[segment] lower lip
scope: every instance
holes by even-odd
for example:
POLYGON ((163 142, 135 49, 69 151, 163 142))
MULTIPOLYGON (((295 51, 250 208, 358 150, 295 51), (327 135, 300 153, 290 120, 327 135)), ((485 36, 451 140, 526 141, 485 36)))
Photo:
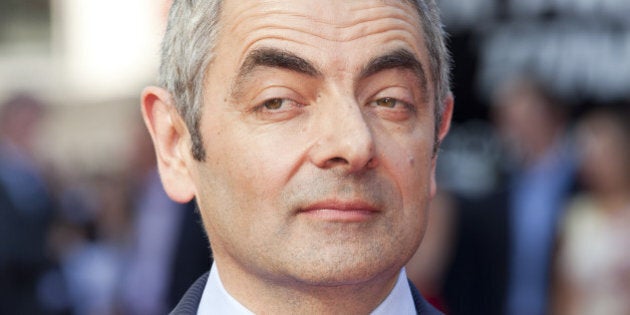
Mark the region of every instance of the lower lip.
POLYGON ((313 218, 326 221, 337 222, 360 222, 368 220, 373 217, 376 213, 375 211, 365 210, 347 210, 325 209, 318 209, 314 210, 310 210, 301 212, 301 214, 306 215, 313 218))

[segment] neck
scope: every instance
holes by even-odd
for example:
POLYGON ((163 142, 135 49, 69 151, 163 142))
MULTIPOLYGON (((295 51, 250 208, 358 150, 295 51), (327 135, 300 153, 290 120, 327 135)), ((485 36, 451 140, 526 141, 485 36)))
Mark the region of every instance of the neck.
POLYGON ((378 306, 389 295, 397 281, 400 271, 399 267, 376 277, 355 283, 326 285, 309 283, 295 279, 278 279, 257 275, 216 256, 215 265, 220 272, 221 281, 227 292, 243 305, 255 313, 268 314, 340 314, 344 313, 361 314, 368 314, 378 306))

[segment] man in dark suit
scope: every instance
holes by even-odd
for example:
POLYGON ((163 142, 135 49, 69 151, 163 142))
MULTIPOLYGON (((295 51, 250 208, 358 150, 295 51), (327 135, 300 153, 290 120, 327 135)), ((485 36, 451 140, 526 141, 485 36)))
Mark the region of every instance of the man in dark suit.
POLYGON ((38 280, 48 263, 45 245, 46 236, 54 208, 54 204, 41 168, 34 153, 34 136, 44 113, 43 103, 28 94, 17 94, 0 106, 0 314, 31 314, 41 312, 41 308, 36 298, 36 288, 38 280))
POLYGON ((458 218, 454 254, 445 285, 445 294, 451 314, 503 314, 512 315, 548 313, 552 261, 558 224, 563 214, 564 204, 574 185, 575 159, 567 134, 565 111, 541 83, 531 76, 519 75, 510 80, 505 80, 498 90, 494 108, 499 134, 507 146, 506 155, 511 158, 505 183, 501 188, 487 196, 461 202, 458 218))
POLYGON ((280 0, 272 1, 181 1, 174 1, 164 41, 159 85, 146 88, 142 94, 143 114, 155 146, 162 183, 169 197, 181 203, 196 199, 215 259, 209 274, 199 279, 175 310, 176 314, 324 313, 381 314, 437 314, 409 282, 403 267, 419 246, 425 230, 428 204, 437 191, 434 177, 438 146, 448 131, 454 101, 449 88, 449 61, 435 1, 341 1, 280 0))

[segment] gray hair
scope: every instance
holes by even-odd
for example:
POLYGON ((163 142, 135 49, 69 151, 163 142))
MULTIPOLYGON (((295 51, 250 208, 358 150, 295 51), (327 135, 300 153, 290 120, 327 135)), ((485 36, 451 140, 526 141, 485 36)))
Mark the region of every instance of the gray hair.
MULTIPOLYGON (((219 21, 222 0, 174 0, 168 18, 168 25, 163 39, 161 51, 161 62, 158 83, 170 93, 173 101, 179 113, 183 118, 191 134, 192 146, 192 154, 195 159, 201 161, 205 160, 205 152, 200 131, 200 120, 203 103, 203 90, 206 70, 214 58, 214 49, 219 31, 219 21)), ((439 126, 444 108, 444 101, 450 91, 450 70, 451 58, 446 47, 446 36, 441 23, 438 8, 434 0, 406 0, 411 2, 417 10, 424 30, 425 39, 430 61, 430 73, 435 85, 435 104, 439 106, 435 112, 436 124, 436 131, 439 126)))

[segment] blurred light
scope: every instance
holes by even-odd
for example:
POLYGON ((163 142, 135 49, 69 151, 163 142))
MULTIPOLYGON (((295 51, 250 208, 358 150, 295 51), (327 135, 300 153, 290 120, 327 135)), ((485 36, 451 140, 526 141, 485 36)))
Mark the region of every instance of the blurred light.
POLYGON ((59 53, 61 60, 61 75, 66 87, 75 94, 85 97, 106 97, 127 96, 138 92, 140 86, 155 77, 158 63, 159 44, 162 27, 163 6, 158 5, 155 0, 136 0, 132 1, 118 0, 99 1, 95 0, 57 0, 56 4, 58 33, 61 38, 59 53))

